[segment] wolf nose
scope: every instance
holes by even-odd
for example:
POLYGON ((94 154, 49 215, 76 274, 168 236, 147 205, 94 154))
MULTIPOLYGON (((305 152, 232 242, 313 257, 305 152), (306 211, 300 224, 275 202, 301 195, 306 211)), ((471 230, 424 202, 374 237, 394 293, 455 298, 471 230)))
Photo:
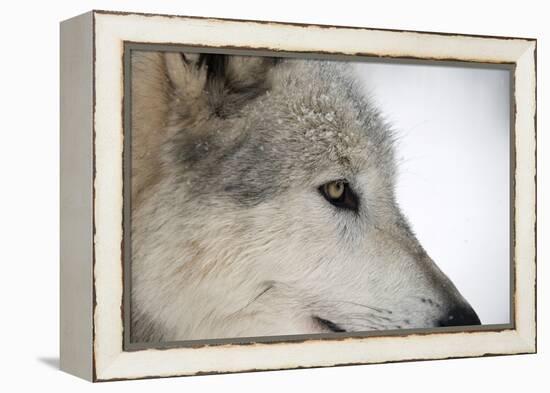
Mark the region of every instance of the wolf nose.
POLYGON ((438 321, 438 326, 443 327, 456 326, 479 325, 481 324, 480 320, 475 311, 469 306, 463 306, 459 307, 456 307, 450 310, 450 312, 444 317, 438 321))

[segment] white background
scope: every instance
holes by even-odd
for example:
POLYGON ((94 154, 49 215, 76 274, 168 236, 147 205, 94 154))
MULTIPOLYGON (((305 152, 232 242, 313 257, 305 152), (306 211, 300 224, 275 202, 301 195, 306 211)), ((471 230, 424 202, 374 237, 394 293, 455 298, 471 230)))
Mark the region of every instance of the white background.
POLYGON ((509 290, 510 270, 509 238, 510 114, 510 74, 508 70, 438 65, 385 63, 378 61, 355 64, 369 95, 391 125, 397 137, 397 158, 399 173, 397 185, 397 199, 420 242, 437 265, 445 272, 476 311, 483 324, 509 324, 510 294, 509 290))
POLYGON ((548 78, 545 72, 550 67, 548 14, 543 2, 525 0, 520 2, 463 0, 459 2, 425 1, 368 1, 304 2, 279 0, 270 2, 218 1, 124 1, 34 2, 22 1, 4 3, 0 19, 2 46, 0 88, 2 103, 0 134, 0 231, 0 281, 1 316, 0 333, 1 391, 50 391, 54 392, 109 391, 247 392, 316 391, 325 392, 376 391, 437 392, 494 392, 547 391, 550 342, 544 332, 548 330, 547 248, 543 240, 548 237, 548 214, 544 200, 549 198, 547 137, 545 126, 548 113, 548 78), (93 8, 328 24, 497 35, 538 37, 538 169, 538 258, 539 264, 538 289, 539 355, 530 355, 363 366, 110 383, 92 385, 57 371, 58 343, 58 93, 58 22, 93 8))

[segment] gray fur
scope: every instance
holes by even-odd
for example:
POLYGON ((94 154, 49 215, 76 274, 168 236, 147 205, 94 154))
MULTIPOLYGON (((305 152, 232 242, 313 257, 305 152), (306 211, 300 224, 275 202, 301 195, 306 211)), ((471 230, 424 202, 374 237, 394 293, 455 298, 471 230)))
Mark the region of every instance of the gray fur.
MULTIPOLYGON (((146 132, 159 133, 160 155, 156 181, 137 197, 132 214, 133 267, 132 286, 132 340, 152 341, 321 332, 333 325, 346 331, 435 326, 455 308, 472 309, 419 245, 394 199, 395 168, 392 130, 367 98, 348 63, 243 57, 193 57, 170 53, 161 65, 171 85, 164 131, 146 128, 146 132), (342 211, 325 201, 317 189, 324 183, 344 178, 360 199, 358 212, 342 211)), ((153 94, 133 96, 142 106, 153 94)), ((138 72, 133 79, 147 81, 147 72, 138 72)), ((150 68, 159 69, 159 57, 152 59, 150 68)))
POLYGON ((182 128, 169 143, 170 153, 175 161, 182 166, 180 181, 187 181, 195 175, 200 174, 200 193, 217 197, 226 194, 243 204, 256 204, 279 193, 285 192, 291 184, 306 181, 309 174, 318 172, 331 161, 354 172, 352 155, 361 161, 367 138, 376 147, 368 158, 373 166, 382 167, 391 182, 394 173, 392 139, 389 127, 382 122, 378 113, 364 99, 355 80, 350 75, 349 67, 345 63, 287 60, 278 66, 276 75, 259 74, 271 78, 271 89, 267 90, 265 85, 269 82, 249 81, 241 84, 254 86, 227 92, 215 76, 207 85, 211 119, 190 139, 188 129, 182 128), (330 90, 345 91, 345 96, 335 96, 330 90), (229 134, 228 129, 240 129, 237 135, 229 134), (224 108, 224 116, 219 117, 220 107, 224 108), (225 115, 228 106, 232 111, 225 115), (349 111, 351 104, 356 111, 349 111), (308 152, 304 151, 304 146, 308 146, 308 152))

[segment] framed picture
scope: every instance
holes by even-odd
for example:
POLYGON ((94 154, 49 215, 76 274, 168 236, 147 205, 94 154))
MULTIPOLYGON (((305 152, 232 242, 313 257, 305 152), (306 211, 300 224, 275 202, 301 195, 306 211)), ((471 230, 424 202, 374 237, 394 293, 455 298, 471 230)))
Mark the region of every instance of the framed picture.
POLYGON ((498 37, 93 11, 61 23, 61 369, 89 380, 97 381, 513 354, 536 353, 536 97, 536 39, 498 37))

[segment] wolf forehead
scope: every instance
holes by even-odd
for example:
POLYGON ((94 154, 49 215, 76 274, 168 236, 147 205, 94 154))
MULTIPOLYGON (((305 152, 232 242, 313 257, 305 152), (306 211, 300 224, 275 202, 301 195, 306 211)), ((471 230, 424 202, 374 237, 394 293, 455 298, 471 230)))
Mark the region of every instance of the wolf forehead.
POLYGON ((202 62, 209 63, 207 84, 203 87, 206 99, 193 102, 178 102, 173 108, 173 127, 178 128, 175 137, 168 143, 170 155, 178 161, 179 178, 187 183, 200 181, 200 187, 194 188, 212 196, 212 191, 227 194, 245 205, 254 205, 285 191, 296 184, 312 183, 323 172, 341 173, 341 177, 352 177, 373 167, 382 167, 388 179, 393 176, 393 138, 390 129, 377 110, 366 96, 351 66, 343 62, 289 59, 273 61, 250 58, 251 66, 246 57, 214 55, 216 59, 208 58, 202 62), (193 122, 179 120, 178 111, 189 112, 187 105, 203 105, 201 119, 193 122))

